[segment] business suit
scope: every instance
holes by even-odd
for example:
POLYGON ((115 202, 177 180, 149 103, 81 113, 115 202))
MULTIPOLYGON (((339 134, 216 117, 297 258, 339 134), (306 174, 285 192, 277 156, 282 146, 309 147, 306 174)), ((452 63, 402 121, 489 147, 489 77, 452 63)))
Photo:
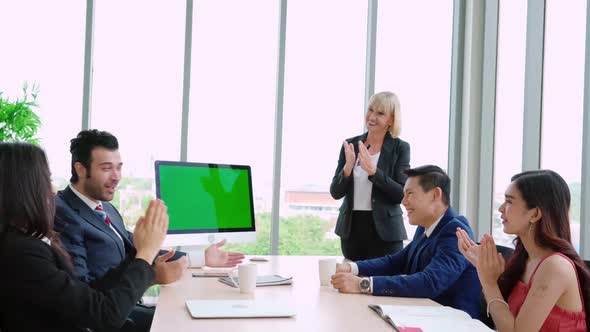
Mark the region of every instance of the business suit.
POLYGON ((89 285, 77 279, 68 269, 64 258, 58 255, 46 242, 10 229, 4 234, 0 244, 0 328, 3 332, 22 331, 86 331, 86 327, 98 331, 116 331, 123 325, 136 303, 154 280, 155 276, 152 266, 140 259, 129 259, 89 285))
MULTIPOLYGON (((109 202, 102 202, 103 209, 109 217, 111 224, 116 230, 120 237, 108 226, 104 219, 94 211, 72 191, 70 187, 66 187, 63 191, 58 192, 55 198, 56 212, 54 229, 60 234, 62 243, 71 256, 75 275, 82 281, 91 282, 103 276, 111 269, 117 266, 131 254, 135 252, 131 233, 126 230, 121 215, 109 202)), ((138 304, 131 313, 129 317, 135 326, 137 331, 149 331, 155 311, 154 307, 148 307, 138 304)), ((179 257, 182 253, 178 252, 172 259, 179 257)))
POLYGON ((460 227, 473 237, 468 221, 463 217, 457 215, 453 209, 449 208, 428 238, 425 234, 425 227, 418 227, 412 242, 397 254, 374 259, 357 262, 359 275, 373 276, 373 295, 429 298, 443 305, 447 305, 467 312, 474 318, 478 318, 478 304, 481 289, 476 270, 464 257, 458 249, 458 241, 456 235, 456 229, 460 227))
POLYGON ((55 229, 60 235, 62 243, 70 254, 72 258, 75 273, 81 280, 89 282, 103 275, 112 268, 120 264, 134 247, 131 233, 126 230, 122 218, 116 209, 109 202, 102 202, 103 208, 109 217, 112 225, 120 236, 120 239, 100 216, 78 197, 70 188, 66 188, 58 193, 55 198, 56 211, 55 224, 55 229))
MULTIPOLYGON (((366 238, 355 239, 355 234, 351 231, 355 222, 359 224, 359 220, 355 220, 353 210, 354 185, 353 174, 345 178, 343 170, 346 163, 345 148, 341 148, 338 164, 330 188, 330 193, 334 199, 339 199, 344 197, 336 224, 335 233, 341 237, 343 244, 343 252, 345 257, 351 259, 347 253, 345 247, 350 242, 358 242, 369 243, 377 241, 398 242, 401 250, 401 241, 407 239, 407 234, 403 222, 402 212, 399 205, 403 198, 403 187, 407 178, 403 171, 410 167, 410 145, 399 138, 393 138, 388 131, 385 136, 376 168, 376 173, 368 178, 373 183, 371 195, 372 210, 370 215, 373 219, 376 236, 372 239, 366 238)), ((346 141, 353 144, 356 156, 358 159, 358 143, 366 140, 368 133, 348 139, 346 141)), ((385 252, 372 257, 378 257, 393 252, 385 252)), ((371 257, 362 257, 358 259, 365 259, 371 257)))

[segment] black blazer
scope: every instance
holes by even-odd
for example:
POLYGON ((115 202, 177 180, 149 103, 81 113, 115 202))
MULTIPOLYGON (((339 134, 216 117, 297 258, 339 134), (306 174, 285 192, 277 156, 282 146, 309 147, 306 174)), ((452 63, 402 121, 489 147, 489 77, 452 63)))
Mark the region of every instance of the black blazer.
POLYGON ((79 280, 68 271, 66 262, 51 247, 41 240, 13 231, 7 231, 0 240, 0 328, 2 332, 23 331, 85 331, 86 327, 99 331, 114 331, 121 327, 145 291, 154 281, 155 275, 151 266, 143 260, 130 258, 101 278, 89 285, 79 280))
MULTIPOLYGON (((403 223, 402 212, 399 205, 403 198, 403 190, 407 177, 403 172, 410 167, 410 147, 408 143, 398 138, 392 138, 388 131, 385 137, 377 165, 376 175, 368 177, 373 184, 371 196, 372 206, 372 212, 378 235, 385 241, 401 241, 408 238, 403 223)), ((347 239, 350 234, 353 203, 353 175, 346 178, 343 174, 343 170, 346 160, 343 146, 340 152, 338 165, 330 187, 330 193, 335 200, 344 197, 334 232, 342 238, 347 239)), ((358 156, 358 141, 366 141, 367 133, 345 140, 354 145, 355 155, 358 156)))

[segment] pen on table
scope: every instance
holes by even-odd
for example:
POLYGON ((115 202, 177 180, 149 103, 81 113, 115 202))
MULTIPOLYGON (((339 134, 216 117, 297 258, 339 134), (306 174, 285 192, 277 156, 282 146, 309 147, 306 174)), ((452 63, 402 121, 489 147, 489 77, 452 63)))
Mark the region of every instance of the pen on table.
POLYGON ((205 278, 212 277, 217 278, 221 277, 225 277, 228 275, 226 274, 204 274, 192 273, 192 276, 195 277, 207 277, 205 278))

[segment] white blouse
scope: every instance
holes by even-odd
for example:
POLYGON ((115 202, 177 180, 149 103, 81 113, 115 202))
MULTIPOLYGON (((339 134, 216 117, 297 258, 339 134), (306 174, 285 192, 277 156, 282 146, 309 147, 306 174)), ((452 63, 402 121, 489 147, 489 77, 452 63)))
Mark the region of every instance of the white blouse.
MULTIPOLYGON (((358 160, 353 169, 354 192, 353 195, 353 210, 362 211, 371 211, 372 209, 371 199, 372 189, 373 184, 368 178, 368 173, 359 165, 358 160)), ((376 166, 381 152, 371 156, 371 158, 376 166)))

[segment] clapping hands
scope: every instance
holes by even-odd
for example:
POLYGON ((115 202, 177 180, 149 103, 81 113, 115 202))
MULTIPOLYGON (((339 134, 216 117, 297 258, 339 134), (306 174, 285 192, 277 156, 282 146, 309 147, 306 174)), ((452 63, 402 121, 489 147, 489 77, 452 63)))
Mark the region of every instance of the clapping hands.
POLYGON ((167 212, 167 208, 163 201, 158 199, 150 201, 144 217, 140 217, 136 224, 133 236, 134 243, 137 251, 136 254, 136 258, 143 259, 151 265, 155 258, 164 240, 168 228, 169 218, 167 212))
POLYGON ((463 229, 458 227, 456 233, 458 240, 458 247, 460 251, 467 260, 473 265, 477 268, 479 256, 480 246, 473 241, 469 236, 463 229))
MULTIPOLYGON (((363 142, 359 141, 358 144, 359 149, 358 152, 358 162, 359 166, 371 176, 376 173, 376 165, 373 161, 371 157, 370 153, 368 149, 363 142)), ((350 176, 357 160, 355 154, 354 146, 352 143, 348 143, 346 140, 343 142, 343 146, 346 162, 343 171, 345 177, 350 176)))
POLYGON ((363 143, 364 142, 359 141, 358 143, 359 149, 358 157, 359 161, 359 164, 364 171, 368 173, 369 176, 373 176, 376 172, 376 166, 374 162, 373 161, 368 149, 363 143))
POLYGON ((458 228, 456 233, 458 240, 458 247, 460 251, 467 260, 476 267, 482 285, 489 285, 496 284, 499 277, 504 271, 505 267, 505 261, 502 255, 498 253, 493 238, 486 233, 482 238, 480 245, 476 244, 463 229, 458 228))
POLYGON ((492 285, 497 284, 498 277, 504 272, 505 266, 505 261, 502 255, 498 253, 493 239, 489 234, 485 234, 482 239, 480 246, 477 270, 480 281, 483 285, 492 285))
POLYGON ((343 143, 343 148, 345 156, 346 161, 345 165, 343 169, 344 175, 345 177, 349 177, 352 172, 353 169, 356 161, 356 158, 353 144, 349 143, 345 140, 343 143))

